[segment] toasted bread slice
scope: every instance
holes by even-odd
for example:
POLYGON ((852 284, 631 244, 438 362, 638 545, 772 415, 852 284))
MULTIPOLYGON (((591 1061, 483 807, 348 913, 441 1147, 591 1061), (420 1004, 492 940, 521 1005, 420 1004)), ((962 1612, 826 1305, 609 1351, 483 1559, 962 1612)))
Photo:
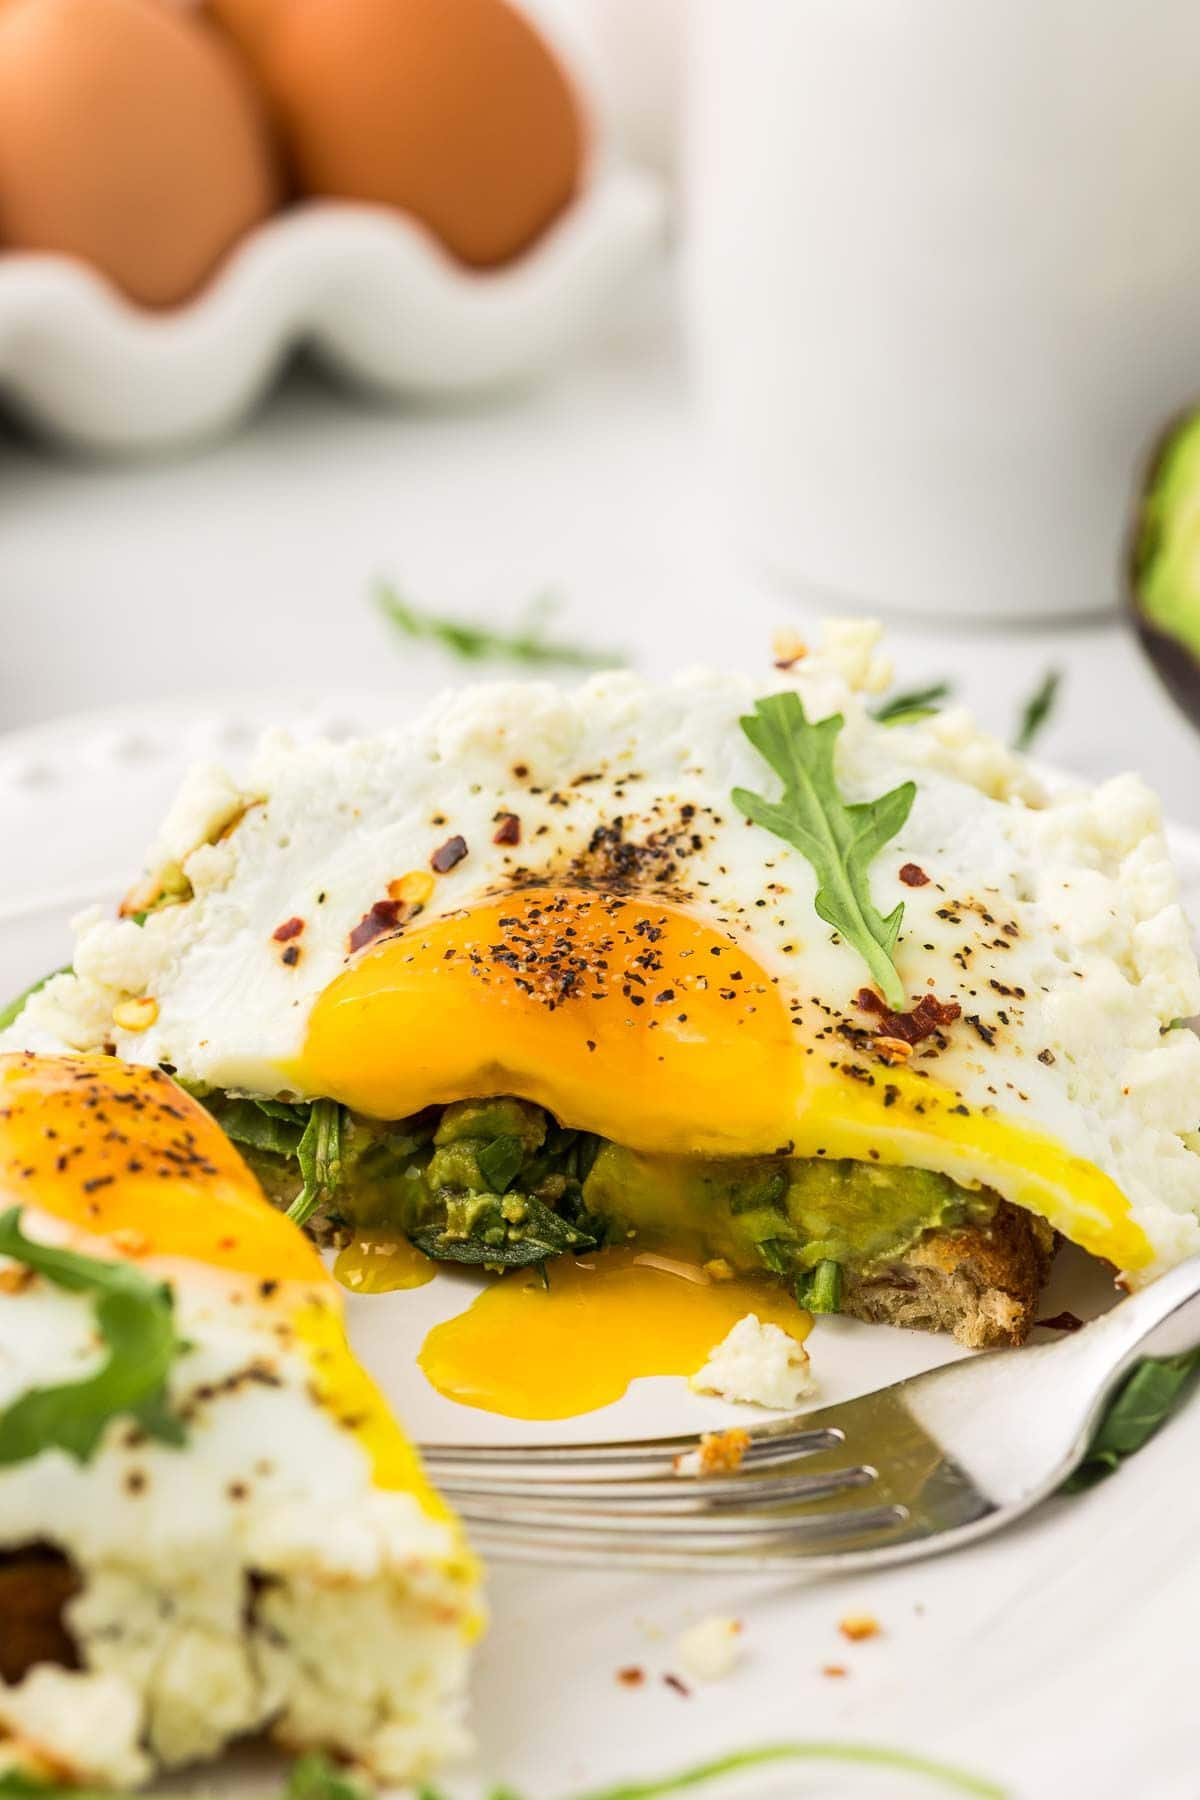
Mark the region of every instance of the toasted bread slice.
POLYGON ((846 1270, 842 1310, 864 1321, 952 1333, 958 1342, 972 1349, 1021 1344, 1029 1333, 1056 1248, 1056 1234, 1042 1218, 1003 1201, 988 1224, 928 1232, 903 1255, 858 1271, 846 1270))

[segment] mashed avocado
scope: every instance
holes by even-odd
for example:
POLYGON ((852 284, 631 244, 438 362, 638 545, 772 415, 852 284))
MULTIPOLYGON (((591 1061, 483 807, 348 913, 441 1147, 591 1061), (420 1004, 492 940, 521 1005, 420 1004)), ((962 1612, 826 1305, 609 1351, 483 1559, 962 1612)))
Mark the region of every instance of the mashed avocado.
MULTIPOLYGON (((735 1271, 769 1270, 793 1284, 805 1304, 835 1309, 841 1268, 864 1269, 905 1252, 925 1231, 987 1221, 997 1203, 990 1191, 968 1192, 940 1174, 853 1161, 772 1157, 737 1159, 677 1158, 645 1155, 559 1125, 541 1108, 515 1098, 453 1103, 395 1123, 380 1123, 342 1109, 336 1155, 311 1223, 323 1237, 366 1226, 400 1231, 432 1258, 499 1268, 543 1264, 558 1254, 635 1240, 650 1247, 726 1261, 735 1271)), ((210 1093, 204 1102, 240 1148, 270 1194, 285 1205, 300 1191, 309 1109, 210 1093)))

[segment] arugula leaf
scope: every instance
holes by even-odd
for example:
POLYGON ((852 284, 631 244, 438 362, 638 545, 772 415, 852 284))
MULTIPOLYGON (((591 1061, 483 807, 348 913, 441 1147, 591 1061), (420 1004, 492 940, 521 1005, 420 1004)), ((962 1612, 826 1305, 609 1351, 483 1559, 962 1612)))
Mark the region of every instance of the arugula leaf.
POLYGON ((295 1151, 303 1179, 303 1189, 287 1209, 287 1216, 302 1226, 324 1201, 332 1196, 341 1178, 343 1108, 337 1101, 320 1099, 312 1103, 307 1122, 295 1151))
POLYGON ((814 1313, 835 1314, 841 1310, 843 1276, 841 1264, 835 1260, 826 1258, 817 1263, 814 1268, 799 1275, 796 1284, 796 1298, 799 1306, 814 1313))
POLYGON ((874 709, 872 715, 877 722, 886 725, 907 724, 935 714, 952 693, 952 684, 946 680, 940 680, 925 687, 901 692, 887 698, 874 709))
POLYGON ((1115 1471, 1125 1459, 1142 1448, 1170 1417, 1193 1376, 1200 1370, 1200 1351, 1192 1351, 1172 1357, 1145 1359, 1137 1364, 1109 1404, 1080 1466, 1063 1485, 1063 1492, 1074 1493, 1086 1490, 1115 1471))
POLYGON ((72 973, 71 967, 68 965, 43 976, 0 1009, 0 1031, 5 1030, 17 1020, 23 1011, 28 1001, 58 975, 72 973))
POLYGON ((1055 707, 1062 681, 1062 671, 1052 668, 1046 672, 1038 686, 1023 705, 1013 747, 1018 752, 1028 752, 1048 721, 1055 707))
POLYGON ((183 1421, 168 1410, 166 1385, 170 1366, 184 1347, 175 1330, 171 1289, 151 1281, 127 1263, 105 1261, 28 1240, 20 1230, 20 1207, 0 1215, 0 1254, 23 1264, 69 1292, 95 1294, 97 1325, 110 1354, 95 1373, 76 1382, 28 1390, 0 1415, 0 1466, 26 1461, 51 1448, 60 1448, 80 1462, 89 1460, 111 1418, 130 1415, 149 1436, 178 1447, 185 1439, 183 1421))
MULTIPOLYGON (((836 1762, 888 1770, 921 1777, 938 1786, 978 1800, 1007 1800, 1002 1788, 971 1772, 912 1753, 885 1747, 832 1740, 784 1743, 729 1753, 668 1776, 593 1790, 573 1800, 660 1800, 726 1777, 783 1762, 836 1762)), ((368 1800, 373 1791, 321 1753, 310 1753, 298 1759, 289 1776, 281 1800, 368 1800)), ((111 1796, 45 1782, 15 1768, 0 1773, 0 1800, 111 1800, 111 1796)), ((505 1785, 490 1788, 487 1800, 522 1800, 514 1790, 505 1785)), ((425 1784, 417 1789, 416 1800, 447 1800, 443 1790, 425 1784)))
POLYGON ((834 774, 834 744, 845 720, 837 714, 815 724, 807 719, 799 695, 791 690, 756 701, 755 713, 740 720, 744 734, 785 783, 781 799, 774 803, 742 788, 733 789, 732 800, 747 817, 801 850, 818 877, 815 911, 861 955, 889 1007, 903 1011, 906 996, 892 957, 904 910, 902 902, 883 918, 872 903, 866 871, 877 852, 901 830, 911 809, 917 788, 911 780, 870 802, 845 805, 834 774))
POLYGON ((611 668, 625 664, 628 658, 620 652, 601 651, 551 638, 545 634, 545 624, 557 605, 549 595, 534 600, 513 632, 496 631, 487 626, 433 614, 406 601, 389 583, 376 584, 375 602, 386 619, 407 638, 434 644, 463 661, 509 660, 531 666, 572 666, 582 668, 611 668))
POLYGON ((783 1743, 723 1755, 669 1777, 608 1787, 577 1796, 575 1800, 658 1800, 727 1776, 775 1763, 794 1761, 851 1763, 919 1776, 948 1789, 983 1800, 1006 1800, 1002 1788, 972 1773, 913 1753, 874 1745, 831 1741, 783 1743))

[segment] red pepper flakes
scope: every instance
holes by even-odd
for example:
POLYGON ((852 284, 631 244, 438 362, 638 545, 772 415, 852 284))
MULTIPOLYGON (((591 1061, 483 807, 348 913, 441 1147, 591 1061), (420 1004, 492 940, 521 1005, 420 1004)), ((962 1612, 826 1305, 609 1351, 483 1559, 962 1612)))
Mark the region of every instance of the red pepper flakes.
POLYGON ((847 1678, 848 1672, 847 1666, 840 1664, 827 1664, 822 1667, 821 1672, 823 1676, 833 1679, 847 1678))
POLYGON ((622 1686, 633 1687, 642 1685, 645 1680, 645 1672, 640 1666, 627 1666, 617 1670, 616 1679, 622 1686))
POLYGON ((356 951, 380 936, 397 928, 407 910, 403 902, 388 899, 376 902, 350 932, 348 940, 350 952, 356 951))
POLYGON ((929 884, 930 878, 918 865, 908 861, 899 869, 899 880, 905 885, 912 888, 918 888, 929 884))
POLYGON ((910 1012, 894 1013, 879 994, 872 989, 864 987, 855 996, 856 1005, 863 1011, 874 1015, 879 1021, 877 1029, 880 1035, 912 1045, 922 1042, 942 1027, 951 1024, 961 1016, 961 1006, 956 1002, 941 1002, 932 994, 926 994, 910 1012))
POLYGON ((430 861, 431 868, 437 873, 447 873, 468 856, 468 847, 464 838, 460 835, 454 835, 431 854, 430 861))
POLYGON ((503 812, 497 815, 498 824, 492 840, 495 845, 515 845, 520 843, 521 829, 519 816, 510 812, 503 812))
POLYGON ((300 935, 305 928, 305 921, 299 917, 292 917, 277 927, 273 933, 273 939, 278 942, 284 943, 300 935))

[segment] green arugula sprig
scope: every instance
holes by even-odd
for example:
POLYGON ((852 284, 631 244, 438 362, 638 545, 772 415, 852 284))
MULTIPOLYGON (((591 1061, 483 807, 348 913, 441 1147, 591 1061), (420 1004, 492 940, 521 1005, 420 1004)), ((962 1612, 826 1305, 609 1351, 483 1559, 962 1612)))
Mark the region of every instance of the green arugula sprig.
POLYGON ((535 599, 512 631, 496 630, 488 626, 432 613, 403 598, 390 583, 378 583, 374 589, 375 603, 392 626, 406 638, 435 645, 463 662, 506 660, 530 666, 552 667, 609 668, 624 665, 628 659, 623 653, 597 649, 548 636, 546 627, 558 604, 549 594, 535 599))
POLYGON ((328 1099, 318 1099, 312 1103, 306 1124, 295 1151, 303 1179, 303 1187, 286 1211, 289 1217, 299 1225, 305 1224, 321 1204, 333 1196, 341 1180, 343 1109, 338 1102, 328 1099))
MULTIPOLYGON (((933 1785, 978 1800, 1005 1800, 1004 1791, 995 1784, 968 1771, 912 1753, 874 1745, 828 1741, 780 1743, 722 1755, 668 1776, 612 1786, 575 1796, 575 1800, 661 1800, 730 1776, 784 1762, 847 1763, 926 1778, 933 1785)), ((370 1791, 355 1775, 317 1752, 299 1758, 289 1775, 281 1800, 369 1800, 370 1791)), ((0 1800, 112 1800, 109 1796, 44 1782, 17 1769, 0 1772, 0 1800)), ((511 1787, 498 1786, 491 1789, 487 1800, 522 1800, 511 1787)), ((418 1789, 417 1800, 445 1800, 440 1790, 427 1785, 418 1789)))
POLYGON ((95 1296, 97 1325, 109 1356, 95 1372, 79 1381, 28 1390, 0 1415, 0 1467, 28 1460, 54 1447, 83 1463, 90 1459, 108 1422, 119 1416, 130 1416, 147 1435, 176 1447, 185 1441, 183 1421, 169 1409, 166 1381, 173 1362, 184 1346, 175 1329, 173 1298, 169 1287, 151 1281, 127 1263, 103 1260, 31 1241, 20 1231, 20 1208, 12 1208, 0 1216, 0 1254, 24 1265, 64 1290, 95 1296))
POLYGON ((917 789, 910 780, 872 801, 847 806, 840 793, 834 770, 834 746, 845 721, 839 713, 814 724, 807 719, 798 693, 788 691, 757 700, 754 713, 739 721, 748 739, 784 782, 783 795, 774 803, 741 787, 733 790, 732 800, 747 817, 801 850, 819 879, 814 910, 861 955, 889 1007, 898 1011, 906 1005, 904 989, 892 958, 904 911, 902 902, 884 918, 871 900, 867 869, 873 859, 906 823, 917 789))
POLYGON ((887 725, 910 724, 936 714, 953 692, 952 684, 946 680, 940 680, 924 687, 898 693, 879 703, 874 709, 872 715, 876 722, 887 725))
POLYGON ((1051 667, 1044 675, 1036 688, 1023 704, 1016 733, 1013 742, 1013 748, 1019 752, 1028 752, 1047 724, 1056 706, 1063 678, 1060 670, 1051 667))

